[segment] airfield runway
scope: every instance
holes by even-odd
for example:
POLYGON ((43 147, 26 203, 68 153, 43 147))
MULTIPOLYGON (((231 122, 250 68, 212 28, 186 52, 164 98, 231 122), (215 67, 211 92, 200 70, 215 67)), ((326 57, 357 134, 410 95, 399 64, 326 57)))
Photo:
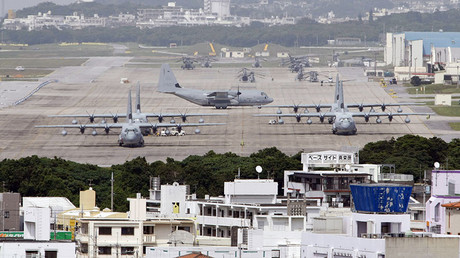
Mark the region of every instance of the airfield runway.
MULTIPOLYGON (((318 119, 313 119, 313 125, 307 125, 305 120, 298 124, 294 118, 285 118, 285 125, 268 125, 268 117, 254 117, 252 114, 275 113, 277 108, 230 107, 225 110, 217 110, 211 107, 201 107, 173 95, 155 92, 160 69, 128 65, 130 57, 99 57, 91 58, 82 66, 60 68, 42 80, 58 79, 58 82, 49 84, 42 88, 26 101, 18 105, 5 107, 0 110, 0 158, 18 158, 34 155, 42 157, 59 157, 77 162, 104 165, 120 164, 139 156, 144 156, 149 162, 164 160, 168 157, 181 160, 190 155, 202 155, 211 150, 220 153, 231 152, 241 155, 249 155, 261 149, 274 146, 289 155, 302 151, 340 150, 344 147, 363 147, 366 143, 411 134, 431 137, 435 135, 425 124, 425 116, 413 116, 409 125, 403 122, 404 117, 394 119, 392 123, 383 117, 383 124, 376 124, 373 118, 370 123, 365 123, 363 119, 357 119, 358 134, 351 136, 332 135, 331 125, 326 122, 321 124, 318 119), (201 127, 201 135, 192 134, 195 128, 185 128, 187 135, 171 137, 145 136, 145 148, 120 148, 117 143, 118 131, 112 131, 107 136, 101 129, 96 137, 91 135, 92 130, 88 128, 83 136, 76 130, 68 129, 68 136, 62 137, 61 129, 33 128, 37 125, 70 124, 72 119, 47 117, 47 115, 64 114, 109 113, 126 112, 128 89, 134 90, 137 80, 141 83, 141 100, 143 112, 227 113, 228 117, 208 117, 205 122, 225 122, 225 126, 201 127), (121 77, 129 78, 130 84, 120 84, 121 77)), ((275 99, 273 105, 290 104, 333 103, 334 84, 325 83, 321 88, 320 83, 300 82, 294 80, 295 74, 282 67, 275 67, 254 69, 256 73, 264 76, 256 78, 256 83, 240 83, 236 77, 240 68, 204 68, 198 67, 194 70, 184 70, 172 67, 180 84, 184 87, 203 89, 257 88, 275 99)), ((325 79, 329 74, 334 77, 339 72, 341 79, 350 80, 344 83, 345 103, 377 102, 392 103, 396 102, 376 82, 368 82, 361 68, 310 68, 319 71, 321 79, 325 79)), ((16 90, 2 91, 2 98, 13 99, 30 90, 30 86, 21 89, 20 83, 0 82, 0 89, 17 86, 16 90)), ((189 122, 197 122, 199 118, 189 118, 189 122)), ((79 121, 84 124, 90 121, 86 118, 79 121)), ((291 109, 286 109, 283 113, 293 113, 291 109)), ((2 100, 2 103, 11 103, 15 101, 2 100)), ((411 112, 408 107, 403 107, 404 111, 411 112)))

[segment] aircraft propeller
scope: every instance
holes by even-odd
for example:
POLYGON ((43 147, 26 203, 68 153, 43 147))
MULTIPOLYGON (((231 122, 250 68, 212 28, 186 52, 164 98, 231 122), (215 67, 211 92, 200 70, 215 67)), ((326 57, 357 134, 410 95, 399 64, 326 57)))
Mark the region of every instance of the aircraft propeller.
POLYGON ((110 128, 107 124, 106 124, 104 128, 105 133, 108 134, 109 134, 110 128))
POLYGON ((325 119, 324 114, 320 114, 319 118, 321 123, 325 122, 324 121, 324 117, 325 119))
POLYGON ((79 129, 81 134, 84 134, 86 127, 85 125, 80 125, 79 129))
POLYGON ((117 114, 117 112, 114 116, 111 112, 112 118, 114 123, 117 123, 118 122, 118 118, 119 118, 117 114))
POLYGON ((369 117, 370 119, 369 113, 365 113, 364 116, 365 122, 369 122, 369 117))
POLYGON ((296 118, 297 122, 300 122, 301 120, 301 115, 300 114, 296 114, 296 118))
POLYGON ((89 112, 87 112, 87 113, 89 117, 90 122, 93 123, 95 119, 94 115, 94 111, 93 114, 89 114, 89 112))

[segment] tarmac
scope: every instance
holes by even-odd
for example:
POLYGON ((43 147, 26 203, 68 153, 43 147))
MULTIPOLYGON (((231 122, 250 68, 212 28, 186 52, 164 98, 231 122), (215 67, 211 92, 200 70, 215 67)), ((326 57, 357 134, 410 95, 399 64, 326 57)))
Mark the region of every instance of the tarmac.
MULTIPOLYGON (((262 149, 274 146, 290 156, 301 151, 305 152, 362 148, 367 143, 412 134, 428 137, 439 136, 454 138, 459 134, 440 125, 445 118, 433 116, 428 121, 425 116, 411 116, 411 124, 404 123, 405 117, 395 117, 391 123, 384 117, 382 124, 376 124, 374 118, 368 123, 357 117, 358 134, 350 136, 333 135, 331 131, 332 126, 326 121, 320 124, 319 119, 313 119, 313 124, 307 125, 305 119, 298 123, 293 119, 285 118, 285 125, 269 125, 268 121, 273 118, 252 116, 256 114, 276 113, 277 108, 231 107, 225 110, 217 110, 211 107, 201 107, 173 95, 155 92, 160 69, 129 65, 130 57, 91 57, 84 65, 76 67, 63 67, 37 82, 0 82, 0 127, 0 158, 16 159, 33 155, 41 157, 58 157, 76 162, 103 165, 120 164, 139 156, 144 157, 150 162, 164 160, 168 157, 181 160, 191 155, 202 155, 212 150, 218 153, 232 152, 240 155, 247 156, 262 149), (119 132, 114 130, 107 135, 101 130, 93 137, 89 128, 83 135, 77 130, 67 129, 68 135, 63 137, 59 128, 33 128, 37 125, 70 124, 73 119, 46 117, 58 114, 115 113, 126 112, 128 90, 134 91, 137 80, 141 85, 142 112, 228 113, 223 117, 205 117, 206 122, 227 123, 223 126, 201 127, 201 134, 193 134, 194 128, 185 128, 186 136, 145 136, 145 147, 133 148, 118 147, 117 141, 119 132), (43 87, 21 104, 12 105, 16 100, 25 96, 42 82, 48 80, 59 80, 43 87), (129 78, 130 84, 120 84, 120 78, 129 78)), ((256 83, 240 83, 236 75, 241 68, 197 68, 193 70, 182 70, 174 63, 173 70, 182 87, 213 90, 257 88, 275 99, 273 105, 333 103, 334 84, 294 80, 296 74, 283 67, 253 68, 256 74, 256 83)), ((320 81, 331 75, 335 79, 337 72, 344 81, 345 103, 394 103, 399 99, 394 99, 376 82, 368 82, 362 68, 345 68, 315 67, 310 69, 318 71, 320 81)), ((420 111, 423 107, 403 107, 405 112, 420 111)), ((89 123, 89 119, 79 119, 80 124, 89 123)), ((187 122, 197 122, 199 118, 189 118, 187 122)), ((292 113, 292 109, 287 109, 282 113, 292 113)), ((157 121, 151 117, 150 122, 157 121)))

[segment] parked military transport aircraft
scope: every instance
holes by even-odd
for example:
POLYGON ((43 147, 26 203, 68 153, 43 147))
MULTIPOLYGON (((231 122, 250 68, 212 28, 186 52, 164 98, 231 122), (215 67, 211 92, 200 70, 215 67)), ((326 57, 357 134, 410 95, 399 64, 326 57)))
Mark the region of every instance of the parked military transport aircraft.
POLYGON ((206 106, 213 106, 219 109, 221 108, 225 109, 229 106, 245 106, 264 105, 272 102, 273 100, 264 92, 257 90, 236 90, 210 91, 191 89, 182 88, 177 81, 169 65, 170 64, 163 64, 160 71, 158 87, 157 92, 171 93, 195 104, 206 106))
MULTIPOLYGON (((182 122, 186 122, 188 117, 220 116, 224 116, 228 114, 195 113, 147 113, 141 112, 140 89, 140 85, 138 81, 136 89, 136 111, 132 115, 132 119, 134 123, 149 123, 148 118, 151 117, 158 118, 158 122, 162 123, 165 118, 172 118, 171 123, 175 123, 174 117, 178 117, 181 118, 182 122)), ((114 123, 117 123, 119 117, 126 117, 127 114, 123 113, 119 113, 91 114, 87 114, 65 115, 49 115, 49 117, 74 117, 72 118, 88 117, 90 122, 93 123, 96 118, 102 118, 101 123, 106 123, 105 118, 112 118, 114 123)), ((151 133, 150 128, 144 128, 142 132, 144 136, 151 133)), ((78 122, 75 118, 72 122, 73 124, 77 124, 78 122)), ((200 118, 199 123, 204 123, 204 119, 200 118)))
MULTIPOLYGON (((382 121, 379 117, 388 117, 390 123, 395 116, 406 116, 404 121, 408 123, 410 122, 409 115, 427 115, 429 117, 433 113, 404 113, 399 108, 397 113, 388 112, 384 112, 387 106, 395 106, 417 104, 415 103, 383 104, 370 104, 348 105, 344 103, 343 88, 343 82, 339 80, 338 75, 337 77, 334 103, 325 105, 280 105, 274 107, 292 107, 296 113, 299 107, 306 108, 316 108, 317 113, 309 113, 307 109, 306 109, 305 113, 287 114, 283 114, 279 111, 278 114, 259 114, 254 116, 285 117, 295 117, 298 123, 300 122, 302 117, 307 117, 307 125, 312 123, 311 117, 319 117, 320 122, 324 122, 324 118, 328 118, 328 122, 332 124, 332 132, 335 134, 340 134, 345 135, 356 134, 357 130, 355 120, 354 122, 354 117, 363 117, 367 123, 370 117, 376 117, 376 123, 380 124, 382 121), (382 109, 382 112, 376 112, 372 109, 368 112, 362 112, 364 107, 374 107, 379 105, 382 109), (350 112, 347 107, 355 107, 359 108, 360 112, 350 112), (322 113, 319 112, 322 107, 329 107, 330 111, 322 113)), ((281 121, 278 123, 282 123, 282 119, 281 121)))
MULTIPOLYGON (((176 127, 178 132, 181 132, 182 127, 197 126, 201 126, 224 125, 224 123, 187 123, 183 124, 157 123, 135 122, 133 118, 131 99, 131 91, 129 91, 128 98, 128 103, 126 117, 126 122, 122 123, 112 123, 90 124, 82 125, 84 124, 56 125, 39 125, 34 127, 39 128, 64 128, 62 132, 63 137, 67 135, 65 128, 78 128, 81 134, 84 133, 86 128, 93 128, 92 136, 98 135, 96 129, 104 129, 105 133, 109 134, 110 130, 117 128, 121 128, 118 141, 119 146, 134 147, 140 147, 144 145, 144 141, 142 131, 146 129, 152 129, 155 134, 159 127, 176 127)), ((199 133, 198 128, 195 132, 199 133)))

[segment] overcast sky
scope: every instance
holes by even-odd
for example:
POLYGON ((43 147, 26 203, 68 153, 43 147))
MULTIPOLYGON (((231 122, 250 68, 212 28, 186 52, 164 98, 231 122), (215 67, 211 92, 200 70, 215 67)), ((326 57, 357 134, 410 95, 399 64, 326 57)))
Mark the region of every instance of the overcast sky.
POLYGON ((0 7, 0 12, 2 12, 2 16, 7 13, 7 11, 11 9, 15 10, 19 10, 23 8, 37 5, 38 3, 45 2, 53 2, 57 4, 64 5, 66 5, 77 1, 75 0, 0 0, 2 4, 0 7), (4 5, 4 10, 2 10, 2 5, 3 7, 4 5))

